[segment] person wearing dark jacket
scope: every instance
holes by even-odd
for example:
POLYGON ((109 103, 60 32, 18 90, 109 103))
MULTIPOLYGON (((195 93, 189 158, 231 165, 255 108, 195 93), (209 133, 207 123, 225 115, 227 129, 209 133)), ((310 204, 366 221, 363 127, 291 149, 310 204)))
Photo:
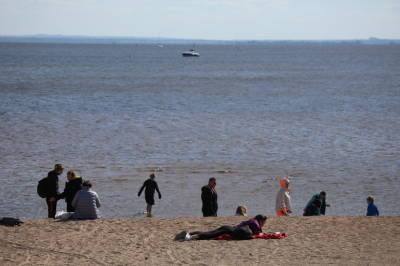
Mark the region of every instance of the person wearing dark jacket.
POLYGON ((318 194, 316 194, 312 196, 312 197, 307 204, 304 210, 304 211, 311 205, 317 200, 321 201, 320 202, 320 215, 325 215, 326 209, 326 207, 330 207, 330 205, 326 203, 326 192, 324 191, 322 191, 318 194))
POLYGON ((374 203, 374 197, 370 196, 368 196, 367 199, 368 206, 367 209, 367 214, 365 215, 370 216, 379 216, 379 211, 377 207, 374 203))
POLYGON ((138 193, 139 198, 144 188, 145 190, 145 198, 147 205, 146 209, 147 211, 147 216, 150 217, 152 216, 152 204, 153 206, 155 202, 154 199, 154 194, 156 190, 157 192, 160 200, 162 196, 160 192, 158 186, 157 182, 153 179, 155 179, 155 174, 153 173, 149 176, 150 178, 146 180, 140 189, 138 193))
POLYGON ((208 217, 217 216, 218 206, 218 196, 215 188, 216 186, 216 178, 212 177, 209 180, 208 185, 202 187, 201 191, 202 191, 201 195, 202 203, 202 209, 203 217, 208 217))
POLYGON ((303 216, 317 216, 321 215, 321 201, 319 198, 315 198, 313 202, 309 203, 304 210, 303 216))
POLYGON ((325 215, 326 209, 326 207, 330 207, 330 205, 326 203, 326 196, 327 196, 325 191, 321 191, 319 195, 320 195, 321 205, 320 211, 321 215, 325 215))
POLYGON ((54 169, 48 173, 46 185, 46 201, 48 208, 48 218, 55 218, 57 205, 57 199, 59 195, 59 183, 58 185, 59 180, 58 176, 63 173, 64 168, 63 168, 62 164, 55 164, 54 169))
POLYGON ((76 193, 80 190, 82 189, 82 185, 83 181, 81 177, 77 176, 75 172, 71 170, 67 172, 67 179, 69 181, 65 183, 65 187, 63 192, 58 196, 58 199, 65 199, 67 206, 67 212, 74 212, 75 210, 76 209, 72 206, 72 202, 76 193))

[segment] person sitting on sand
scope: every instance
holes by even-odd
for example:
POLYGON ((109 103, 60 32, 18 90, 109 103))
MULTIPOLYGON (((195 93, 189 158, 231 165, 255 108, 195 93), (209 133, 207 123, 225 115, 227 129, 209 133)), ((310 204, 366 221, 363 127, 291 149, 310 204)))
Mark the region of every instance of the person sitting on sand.
POLYGON ((154 180, 156 176, 153 172, 149 177, 143 184, 138 193, 139 198, 144 188, 145 190, 145 200, 147 205, 146 208, 147 212, 147 216, 150 217, 152 216, 152 207, 155 203, 154 198, 155 191, 157 191, 160 200, 162 196, 160 192, 158 186, 157 182, 154 180))
POLYGON ((326 203, 326 195, 327 195, 325 191, 322 191, 318 194, 316 194, 312 196, 312 197, 307 204, 304 210, 304 211, 306 210, 308 206, 313 204, 315 200, 319 200, 321 204, 320 205, 320 215, 325 215, 326 209, 326 207, 330 207, 330 205, 326 203))
POLYGON ((247 207, 245 206, 238 206, 236 210, 235 216, 247 216, 247 207))
POLYGON ((188 232, 184 231, 176 235, 175 240, 211 240, 223 235, 227 234, 235 240, 246 240, 251 239, 253 235, 256 235, 262 232, 262 228, 267 220, 266 216, 260 214, 249 220, 244 221, 239 224, 235 226, 222 226, 214 230, 205 232, 198 231, 192 232, 188 232))
POLYGON ((72 201, 77 192, 82 189, 82 178, 76 175, 75 171, 71 170, 67 172, 67 178, 68 182, 65 183, 65 188, 63 192, 58 196, 58 199, 63 199, 64 197, 66 202, 67 208, 67 212, 74 212, 75 210, 73 206, 72 205, 72 201))
POLYGON ((209 180, 208 184, 202 187, 201 189, 202 209, 203 217, 213 217, 217 216, 218 206, 218 196, 216 190, 216 178, 212 176, 209 180))
POLYGON ((90 181, 87 180, 83 182, 81 190, 77 192, 72 202, 72 206, 75 208, 75 212, 73 214, 71 218, 74 219, 97 219, 99 216, 98 208, 101 206, 99 198, 96 192, 91 189, 92 185, 90 181))
POLYGON ((317 216, 321 215, 321 201, 319 198, 315 198, 313 201, 308 203, 304 210, 303 216, 317 216))
POLYGON ((368 205, 367 210, 367 212, 366 216, 379 216, 379 211, 377 207, 374 203, 374 197, 370 196, 368 196, 366 200, 367 200, 368 205))
POLYGON ((291 207, 291 199, 289 193, 289 188, 290 182, 288 178, 287 177, 279 180, 281 189, 278 192, 276 199, 276 212, 277 216, 288 216, 292 212, 291 207))

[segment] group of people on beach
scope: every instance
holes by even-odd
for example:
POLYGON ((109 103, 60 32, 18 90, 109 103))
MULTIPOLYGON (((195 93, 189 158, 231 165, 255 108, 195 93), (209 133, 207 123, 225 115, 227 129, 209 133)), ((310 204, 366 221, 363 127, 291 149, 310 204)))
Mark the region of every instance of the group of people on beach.
MULTIPOLYGON (((207 185, 203 186, 201 190, 202 208, 203 217, 217 216, 218 206, 218 195, 216 191, 216 177, 211 177, 207 185)), ((290 182, 288 178, 284 178, 279 180, 280 185, 280 189, 277 194, 275 208, 277 216, 287 216, 292 213, 291 200, 289 190, 290 182)), ((319 215, 325 215, 325 207, 330 206, 325 203, 326 194, 323 190, 320 194, 314 195, 304 210, 304 216, 319 215)), ((247 216, 247 208, 244 206, 238 206, 235 215, 247 216)))
POLYGON ((64 189, 62 193, 59 192, 59 176, 64 172, 64 167, 60 164, 56 164, 53 169, 48 173, 47 177, 42 180, 45 182, 39 182, 38 191, 44 191, 39 194, 45 197, 48 209, 48 218, 55 218, 57 210, 57 201, 61 199, 65 199, 67 207, 67 211, 72 219, 97 219, 99 216, 98 208, 101 206, 99 198, 96 192, 92 190, 92 183, 88 180, 83 180, 83 178, 77 175, 75 171, 71 170, 67 172, 67 181, 64 189))
MULTIPOLYGON (((320 193, 314 194, 308 202, 303 210, 303 216, 314 216, 325 215, 327 207, 330 207, 330 205, 326 203, 326 198, 327 194, 325 191, 321 191, 320 193)), ((290 181, 286 178, 280 180, 281 185, 281 189, 278 193, 277 199, 277 216, 281 216, 288 215, 292 212, 290 207, 285 213, 285 206, 290 206, 289 186, 290 181), (282 197, 286 200, 278 200, 281 197, 280 194, 285 194, 282 197), (278 202, 284 202, 279 206, 278 202), (286 202, 289 202, 287 205, 286 202)), ((379 216, 379 212, 377 207, 374 203, 374 199, 372 196, 368 196, 366 200, 368 205, 367 210, 366 216, 379 216)))
MULTIPOLYGON (((72 219, 95 219, 99 217, 98 209, 101 205, 98 195, 92 188, 91 182, 77 175, 75 171, 71 170, 67 172, 67 180, 63 192, 59 194, 59 176, 64 172, 64 167, 60 164, 56 164, 53 170, 48 173, 47 177, 43 179, 45 182, 40 181, 37 189, 45 192, 39 194, 46 199, 48 210, 48 218, 56 218, 57 200, 65 199, 67 207, 67 211, 72 219), (40 182, 44 184, 40 189, 40 182)), ((213 217, 217 216, 218 210, 218 196, 216 188, 217 182, 216 177, 210 177, 207 185, 201 187, 202 212, 204 217, 213 217)), ((288 177, 279 178, 280 188, 276 197, 275 211, 277 216, 289 216, 292 212, 290 192, 290 181, 288 177)), ((138 197, 140 197, 144 189, 146 205, 146 212, 148 217, 152 217, 152 207, 155 203, 154 196, 156 191, 160 200, 162 196, 155 178, 155 174, 151 173, 149 177, 143 184, 139 190, 138 197)), ((306 205, 303 214, 305 216, 314 216, 325 215, 326 209, 330 205, 326 203, 327 192, 321 191, 320 193, 313 195, 306 205)), ((379 216, 379 212, 377 207, 374 203, 374 198, 370 195, 367 199, 368 206, 367 209, 367 216, 379 216)), ((239 206, 236 211, 236 215, 247 216, 247 208, 244 206, 239 206)), ((261 219, 258 223, 261 224, 261 219)))

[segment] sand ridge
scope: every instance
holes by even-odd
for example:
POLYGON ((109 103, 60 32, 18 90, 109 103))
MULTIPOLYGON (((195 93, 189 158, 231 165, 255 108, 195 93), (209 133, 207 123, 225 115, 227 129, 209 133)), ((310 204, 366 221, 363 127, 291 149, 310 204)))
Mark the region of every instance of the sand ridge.
POLYGON ((174 235, 182 230, 209 230, 225 224, 234 225, 242 221, 244 217, 221 217, 217 218, 177 218, 171 219, 149 218, 101 219, 93 221, 76 221, 58 222, 50 219, 26 221, 21 227, 0 227, 0 265, 172 265, 296 265, 303 264, 400 265, 400 217, 299 217, 269 218, 264 231, 279 231, 289 233, 289 238, 278 240, 219 241, 195 241, 179 242, 173 241, 174 235))

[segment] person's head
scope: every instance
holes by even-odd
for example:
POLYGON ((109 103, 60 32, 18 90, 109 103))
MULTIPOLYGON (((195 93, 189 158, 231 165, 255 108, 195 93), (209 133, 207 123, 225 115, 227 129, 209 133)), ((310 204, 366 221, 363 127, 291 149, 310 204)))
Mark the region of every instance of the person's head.
POLYGON ((63 164, 55 164, 54 169, 57 174, 62 174, 62 173, 64 169, 62 165, 63 164))
POLYGON ((372 196, 368 196, 367 199, 366 198, 368 204, 370 204, 374 203, 374 197, 372 196))
POLYGON ((238 216, 247 216, 247 207, 245 206, 238 206, 236 210, 236 211, 235 215, 238 216))
POLYGON ((92 183, 88 180, 87 180, 83 182, 82 185, 83 187, 88 189, 92 187, 92 183))
POLYGON ((319 193, 321 199, 325 199, 326 197, 326 192, 325 191, 321 191, 320 194, 319 193))
POLYGON ((267 219, 267 216, 259 214, 255 216, 254 219, 257 220, 257 221, 262 228, 265 223, 267 219))
POLYGON ((215 188, 216 184, 216 178, 215 177, 211 177, 209 180, 208 184, 210 188, 215 188))
POLYGON ((149 175, 150 179, 154 180, 156 176, 154 175, 156 174, 152 173, 149 175))
POLYGON ((67 172, 67 177, 68 181, 72 181, 73 179, 77 178, 76 172, 72 170, 71 170, 67 172))
POLYGON ((289 188, 290 182, 288 178, 286 177, 282 179, 280 179, 280 187, 285 189, 288 190, 289 188))

